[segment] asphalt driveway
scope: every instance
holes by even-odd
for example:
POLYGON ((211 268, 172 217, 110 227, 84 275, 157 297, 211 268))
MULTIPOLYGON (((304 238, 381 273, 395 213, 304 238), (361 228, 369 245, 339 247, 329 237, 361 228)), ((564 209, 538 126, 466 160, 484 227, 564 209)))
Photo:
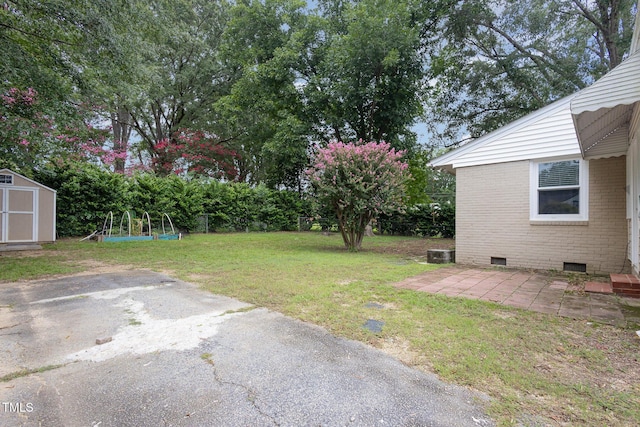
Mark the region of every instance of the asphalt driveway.
POLYGON ((477 426, 494 425, 481 409, 487 398, 463 388, 442 383, 435 377, 410 368, 383 353, 360 343, 334 337, 325 330, 243 302, 207 293, 192 285, 150 271, 128 271, 101 275, 68 277, 54 280, 0 284, 0 378, 0 426, 170 426, 174 425, 259 426, 477 426))

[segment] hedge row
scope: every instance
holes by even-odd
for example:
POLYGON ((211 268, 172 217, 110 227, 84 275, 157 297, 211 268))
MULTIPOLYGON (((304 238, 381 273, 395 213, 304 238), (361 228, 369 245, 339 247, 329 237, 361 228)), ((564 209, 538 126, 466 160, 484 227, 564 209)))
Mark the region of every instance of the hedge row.
POLYGON ((109 212, 114 214, 113 232, 118 231, 122 216, 126 210, 139 219, 145 212, 149 213, 153 230, 159 230, 164 213, 170 217, 175 227, 182 232, 198 231, 202 214, 209 213, 209 231, 244 231, 258 228, 267 231, 285 231, 297 229, 298 217, 310 215, 310 204, 293 192, 271 190, 263 186, 252 187, 243 183, 231 183, 188 181, 176 176, 161 178, 146 173, 129 177, 113 173, 92 165, 74 164, 46 169, 38 172, 34 178, 45 185, 57 190, 57 234, 62 237, 88 235, 97 230, 101 230, 109 212))
MULTIPOLYGON (((452 203, 446 202, 444 203, 417 204, 407 208, 405 212, 379 216, 375 221, 374 228, 378 233, 395 235, 410 236, 455 238, 455 207, 452 203)), ((338 223, 336 217, 325 211, 324 215, 320 217, 304 218, 300 225, 304 231, 311 230, 314 226, 323 230, 338 231, 338 223)))
MULTIPOLYGON (((298 230, 298 217, 318 217, 319 212, 313 212, 312 203, 295 192, 273 190, 261 185, 253 187, 243 183, 221 183, 217 181, 188 181, 176 176, 160 178, 150 174, 141 174, 130 177, 112 173, 94 165, 74 163, 50 168, 36 172, 35 179, 45 185, 57 190, 57 230, 60 237, 85 236, 101 229, 109 212, 114 214, 113 232, 118 232, 120 221, 125 211, 129 211, 134 217, 141 218, 144 212, 149 213, 153 230, 159 230, 164 213, 169 215, 175 227, 182 232, 205 232, 203 220, 206 216, 208 231, 288 231, 298 230)), ((405 213, 378 217, 377 229, 383 233, 405 235, 454 237, 455 233, 455 206, 446 204, 416 205, 409 208, 405 213)), ((324 211, 322 226, 329 228, 335 225, 331 213, 324 211)))
POLYGON ((388 216, 384 216, 378 219, 378 229, 383 233, 402 235, 413 235, 425 237, 431 237, 440 236, 446 238, 453 238, 455 235, 455 206, 450 203, 433 203, 431 204, 418 204, 408 208, 405 213, 388 216))

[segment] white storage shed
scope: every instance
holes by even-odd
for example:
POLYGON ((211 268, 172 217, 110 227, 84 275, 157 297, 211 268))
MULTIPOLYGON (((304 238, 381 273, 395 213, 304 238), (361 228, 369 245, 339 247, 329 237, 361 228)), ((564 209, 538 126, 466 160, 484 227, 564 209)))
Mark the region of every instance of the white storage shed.
POLYGON ((8 169, 0 169, 0 247, 19 244, 48 243, 54 242, 56 238, 56 191, 8 169))

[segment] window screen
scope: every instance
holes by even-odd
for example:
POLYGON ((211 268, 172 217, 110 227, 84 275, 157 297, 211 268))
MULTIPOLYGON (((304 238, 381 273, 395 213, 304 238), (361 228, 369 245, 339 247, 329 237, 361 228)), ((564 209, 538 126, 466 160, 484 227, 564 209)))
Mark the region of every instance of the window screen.
POLYGON ((580 162, 577 160, 542 163, 538 164, 538 214, 544 215, 551 214, 555 215, 560 214, 580 214, 580 162))

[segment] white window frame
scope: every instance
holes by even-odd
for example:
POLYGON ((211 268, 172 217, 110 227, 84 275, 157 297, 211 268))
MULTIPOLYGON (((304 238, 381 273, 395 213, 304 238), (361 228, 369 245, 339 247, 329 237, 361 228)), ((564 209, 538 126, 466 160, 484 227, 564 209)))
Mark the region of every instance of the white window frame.
POLYGON ((13 185, 13 175, 9 174, 0 174, 0 177, 2 177, 2 180, 0 180, 0 184, 3 185, 13 185))
MULTIPOLYGON (((589 205, 589 162, 581 158, 577 158, 573 157, 569 158, 565 158, 538 159, 530 162, 530 221, 557 222, 588 221, 589 215, 588 209, 589 205), (575 160, 579 161, 579 214, 539 214, 539 196, 538 198, 539 184, 538 173, 540 164, 564 161, 570 161, 575 160)), ((558 187, 559 190, 564 187, 558 187)))

